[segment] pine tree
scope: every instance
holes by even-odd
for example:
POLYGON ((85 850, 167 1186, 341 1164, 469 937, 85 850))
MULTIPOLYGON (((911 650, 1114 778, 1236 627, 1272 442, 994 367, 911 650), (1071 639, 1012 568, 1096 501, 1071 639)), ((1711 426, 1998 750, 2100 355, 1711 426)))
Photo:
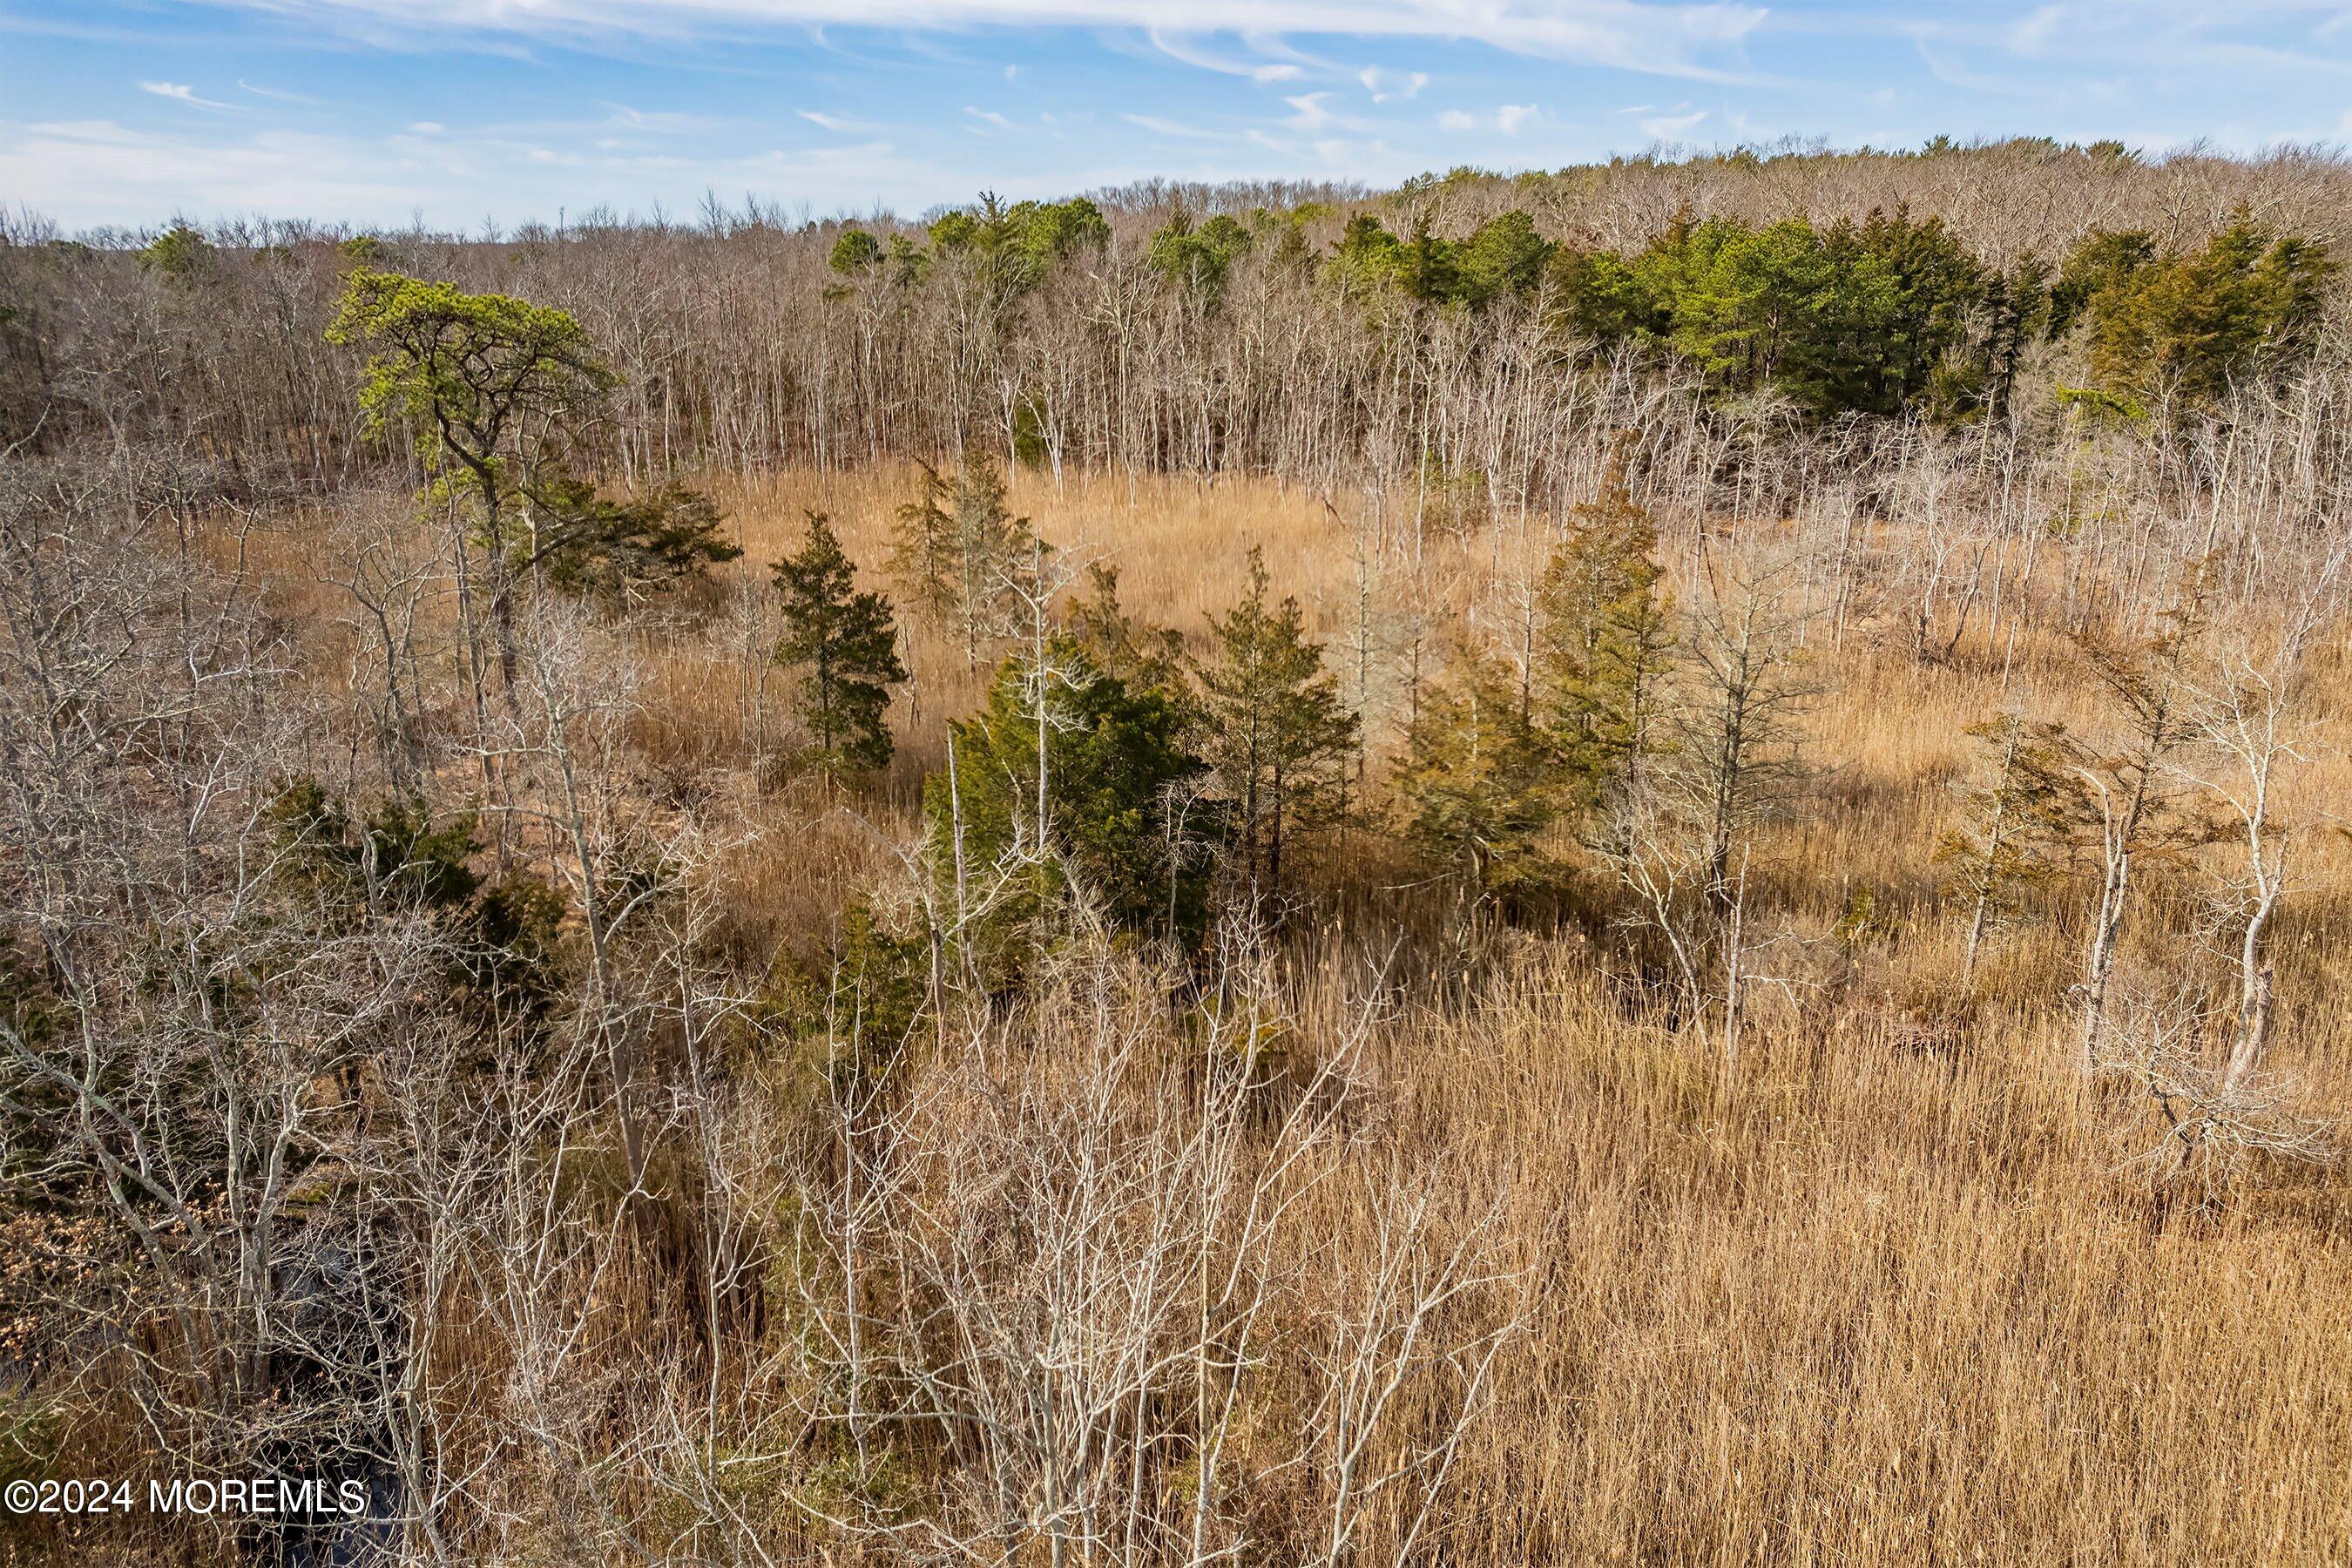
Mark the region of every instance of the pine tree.
POLYGON ((952 613, 961 597, 955 542, 954 485, 931 464, 921 462, 919 496, 898 509, 889 570, 902 595, 923 613, 942 620, 952 613))
POLYGON ((1659 589, 1655 531, 1645 510, 1632 500, 1621 442, 1609 458, 1600 499, 1574 509, 1571 533, 1549 562, 1539 587, 1538 607, 1545 628, 1537 660, 1543 711, 1530 718, 1540 725, 1560 764, 1561 805, 1575 816, 1588 819, 1607 798, 1628 785, 1653 737, 1661 690, 1674 655, 1670 605, 1659 589))
POLYGON ((1006 636, 1015 626, 1038 545, 1028 520, 1012 514, 1005 479, 992 460, 976 449, 966 453, 953 479, 923 463, 919 495, 898 508, 889 569, 901 592, 929 616, 948 623, 964 644, 968 669, 978 669, 982 643, 1006 636))
POLYGON ((773 653, 777 664, 802 668, 796 707, 812 737, 805 759, 825 772, 829 781, 886 766, 893 752, 893 740, 885 721, 890 685, 908 679, 896 649, 897 634, 888 601, 878 593, 856 591, 856 572, 824 514, 811 511, 807 541, 799 553, 779 560, 773 566, 775 586, 782 596, 785 630, 773 653))
POLYGON ((1990 765, 1981 782, 1969 788, 1964 820, 1940 839, 1935 860, 1956 867, 1957 882, 1972 907, 1962 980, 1973 974, 1983 940, 2015 910, 2021 893, 2053 872, 2057 855, 2075 837, 2080 828, 2081 795, 2069 773, 2080 755, 2060 723, 2030 721, 2012 712, 1970 727, 1967 732, 1990 754, 1990 765))
POLYGON ((1524 718, 1517 680, 1492 658, 1466 647, 1456 650, 1453 672, 1424 697, 1409 738, 1408 752, 1394 780, 1407 837, 1433 859, 1465 869, 1482 896, 1523 879, 1536 865, 1536 839, 1548 818, 1549 773, 1543 744, 1524 718))
POLYGON ((981 641, 1003 637, 1013 630, 1023 597, 1022 582, 1034 557, 1036 542, 1028 519, 1012 514, 1005 478, 990 458, 976 449, 967 452, 955 485, 952 541, 956 611, 971 670, 978 668, 981 641))
POLYGON ((981 711, 950 724, 950 766, 927 779, 924 800, 934 860, 967 942, 990 966, 1006 964, 1076 891, 1118 926, 1188 938, 1198 931, 1204 904, 1201 858, 1186 836, 1207 824, 1171 816, 1171 804, 1202 765, 1183 745, 1183 722, 1163 693, 1132 688, 1105 670, 1072 638, 1049 639, 1041 669, 1026 651, 1003 661, 981 711))
POLYGON ((1325 668, 1321 644, 1307 640, 1300 606, 1292 596, 1269 608, 1269 581, 1260 548, 1251 548, 1249 591, 1224 617, 1210 619, 1214 655, 1195 671, 1202 689, 1202 750, 1234 811, 1234 843, 1244 882, 1252 890, 1279 889, 1286 832, 1324 826, 1337 819, 1344 801, 1345 770, 1358 729, 1358 718, 1340 702, 1336 676, 1325 668))
POLYGON ((1180 707, 1189 707, 1191 695, 1184 679, 1181 639, 1171 629, 1151 626, 1130 616, 1120 602, 1118 568, 1102 562, 1087 566, 1088 595, 1072 602, 1066 616, 1066 634, 1104 670, 1134 689, 1157 691, 1180 707))

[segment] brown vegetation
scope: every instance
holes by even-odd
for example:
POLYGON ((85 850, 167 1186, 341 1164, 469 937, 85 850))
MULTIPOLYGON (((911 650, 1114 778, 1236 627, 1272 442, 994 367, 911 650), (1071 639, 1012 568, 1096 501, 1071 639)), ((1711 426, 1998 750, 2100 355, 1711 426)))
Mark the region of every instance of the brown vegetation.
MULTIPOLYGON (((1807 419, 1774 397, 1717 397, 1685 365, 1564 351, 1545 311, 1366 313, 1265 273, 1200 317, 1121 259, 1173 192, 1138 192, 1102 259, 1056 273, 982 355, 934 291, 887 321, 821 288, 824 234, 606 230, 468 247, 394 237, 399 262, 571 308, 624 381, 569 448, 615 492, 707 493, 731 546, 637 594, 516 584, 510 626, 461 595, 481 523, 417 458, 358 440, 357 365, 319 346, 342 258, 322 242, 218 252, 241 310, 289 288, 278 358, 112 254, 41 296, 37 420, 0 478, 1 1476, 363 1475, 384 1551, 428 1563, 2311 1563, 2340 1560, 2352 1482, 2352 1189, 2334 1134, 2352 1079, 2345 529, 2352 374, 2338 299, 2308 359, 2149 418, 2060 395, 2083 342, 2056 341, 1999 416, 1807 419), (1016 799, 996 863, 968 865, 950 725, 1088 668, 1056 636, 1092 563, 1114 565, 1132 686, 1184 685, 1263 562, 1360 722, 1333 805, 1210 876, 1204 919, 1118 921, 1016 799), (810 546, 815 512, 898 614, 887 767, 811 770, 780 642, 773 563, 810 546), (885 567, 959 447, 1012 454, 992 621, 923 607, 885 567), (1596 673, 1622 615, 1568 658, 1548 643, 1579 603, 1650 608, 1673 647, 1651 710, 1596 673), (1068 368, 1066 446, 1015 406, 1068 368), (1614 529, 1580 561, 1608 587, 1577 597, 1562 544, 1614 529), (1498 769, 1469 709, 1527 759, 1498 769), (1416 828, 1399 776, 1444 802, 1416 828)), ((2011 147, 1937 157, 1638 166, 1406 192, 1457 228, 1509 204, 1634 245, 1684 205, 1832 216, 1906 197, 2020 247, 2160 214, 2176 246, 2246 207, 2325 239, 2343 211, 2341 168, 2011 147)), ((279 1561, 323 1542, 296 1521, 139 1517, 7 1523, 10 1561, 279 1561)), ((489 467, 488 512, 539 522, 489 467)), ((72 264, 12 247, 5 278, 72 264)))

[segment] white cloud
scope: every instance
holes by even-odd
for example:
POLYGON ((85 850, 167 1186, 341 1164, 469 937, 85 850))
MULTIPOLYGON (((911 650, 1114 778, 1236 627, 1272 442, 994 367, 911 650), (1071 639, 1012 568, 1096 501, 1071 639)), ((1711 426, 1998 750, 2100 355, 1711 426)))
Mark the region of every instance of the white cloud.
POLYGON ((1234 58, 1211 50, 1181 32, 1152 27, 1147 35, 1153 48, 1184 64, 1226 75, 1245 77, 1261 84, 1296 79, 1305 74, 1301 66, 1288 59, 1270 62, 1234 58))
POLYGON ((1013 122, 1004 115, 997 111, 988 110, 967 105, 963 111, 966 115, 998 130, 1013 130, 1013 122))
POLYGON ((2007 41, 2011 50, 2021 55, 2032 56, 2041 54, 2046 49, 2065 16, 2064 6, 2048 3, 2007 28, 2007 41))
POLYGON ((626 105, 609 102, 604 106, 612 111, 608 125, 617 129, 651 132, 668 133, 708 128, 709 121, 702 116, 671 111, 644 111, 626 105))
POLYGON ((1285 122, 1290 129, 1309 135, 1334 129, 1356 132, 1369 131, 1371 126, 1360 118, 1335 111, 1326 105, 1334 94, 1327 90, 1287 97, 1284 100, 1294 112, 1285 122))
POLYGON ((823 111, 804 109, 796 111, 799 117, 829 132, 845 134, 871 134, 887 128, 877 123, 836 115, 823 111))
POLYGON ((1656 141, 1672 141, 1696 127, 1707 118, 1706 110, 1696 110, 1689 113, 1660 116, 1640 120, 1637 123, 1643 133, 1656 141))
POLYGON ((1154 134, 1192 140, 1224 140, 1221 134, 1160 117, 1142 114, 1128 113, 1121 116, 1124 121, 1154 134))
POLYGON ((443 133, 446 127, 438 121, 421 121, 411 123, 408 127, 409 131, 417 134, 426 136, 436 136, 443 133))
POLYGON ((240 79, 236 82, 239 89, 252 95, 269 100, 310 106, 323 106, 326 100, 302 94, 276 89, 261 87, 240 79))
MULTIPOLYGON (((1164 0, 1150 36, 1157 47, 1191 63, 1273 82, 1304 75, 1298 65, 1220 60, 1182 40, 1222 33, 1258 37, 1341 33, 1366 37, 1472 40, 1518 54, 1604 65, 1645 73, 1727 80, 1744 75, 1738 48, 1765 19, 1765 7, 1739 0, 1547 0, 1538 5, 1455 0, 1354 0, 1341 7, 1325 0, 1164 0)), ((564 37, 617 30, 676 37, 702 31, 721 37, 748 25, 947 29, 993 25, 1118 28, 1135 26, 1130 0, 217 0, 278 15, 305 16, 380 36, 564 37)))
POLYGON ((142 80, 138 85, 145 92, 192 107, 207 110, 234 111, 236 106, 196 96, 191 85, 155 80, 142 80))
POLYGON ((1316 92, 1285 99, 1295 113, 1292 122, 1299 130, 1311 131, 1334 122, 1335 117, 1323 107, 1324 100, 1332 96, 1328 92, 1316 92))
POLYGON ((1536 105, 1503 104, 1487 112, 1480 113, 1459 110, 1443 111, 1436 120, 1441 130, 1465 134, 1486 127, 1507 136, 1516 134, 1523 126, 1542 121, 1544 112, 1536 105))
MULTIPOLYGON (((489 211, 509 224, 600 206, 643 211, 706 186, 751 192, 824 211, 870 210, 885 197, 915 211, 930 203, 969 197, 987 171, 947 168, 902 155, 887 141, 721 157, 688 165, 678 158, 597 150, 586 142, 568 150, 476 133, 318 134, 265 129, 245 136, 162 134, 103 120, 0 125, 0 191, 69 230, 100 225, 157 223, 179 212, 199 218, 257 215, 401 226, 421 213, 428 225, 469 228, 489 211)), ((1069 182, 1050 175, 1024 182, 999 179, 997 187, 1023 195, 1049 195, 1069 182)))
POLYGON ((1359 73, 1359 79, 1376 103, 1412 100, 1428 84, 1430 78, 1427 72, 1396 73, 1376 66, 1366 68, 1359 73))

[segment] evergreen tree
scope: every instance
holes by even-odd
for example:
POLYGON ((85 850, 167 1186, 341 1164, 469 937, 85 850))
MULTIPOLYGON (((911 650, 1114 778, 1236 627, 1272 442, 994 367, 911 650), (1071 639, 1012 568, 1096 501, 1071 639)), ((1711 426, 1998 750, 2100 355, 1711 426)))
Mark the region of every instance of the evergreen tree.
POLYGON ((1182 641, 1173 630, 1141 624, 1127 613, 1119 598, 1118 567, 1097 562, 1087 568, 1090 594, 1071 603, 1066 623, 1067 634, 1100 668, 1122 680, 1132 690, 1158 692, 1179 709, 1189 710, 1191 694, 1184 679, 1182 641))
POLYGON ((948 622, 964 645, 968 668, 977 670, 982 643, 1006 636, 1015 628, 1038 544, 1028 520, 1012 514, 1004 476, 989 457, 974 448, 966 452, 952 481, 925 463, 918 499, 899 507, 891 558, 892 574, 904 593, 931 615, 948 622))
POLYGON ((490 615, 507 686, 515 683, 518 656, 513 630, 515 503, 522 477, 540 472, 551 428, 618 384, 577 321, 564 311, 503 296, 467 294, 454 286, 362 267, 351 272, 327 340, 340 343, 364 343, 374 351, 363 373, 360 400, 373 431, 401 424, 413 432, 438 498, 473 500, 479 509, 476 523, 490 566, 490 615))
POLYGON ((2315 338, 2325 283, 2337 270, 2322 243, 2294 237, 2270 239, 2249 223, 2241 222, 2213 237, 2200 254, 2145 263, 2124 273, 2092 297, 2091 365, 2105 389, 2149 399, 2174 393, 2192 404, 2211 404, 2237 382, 2290 364, 2307 353, 2315 338))
POLYGON ((1465 870, 1482 896, 1503 889, 1526 878, 1536 863, 1536 839, 1547 820, 1549 781, 1542 743, 1524 717, 1517 682, 1492 658, 1468 647, 1457 649, 1453 673, 1423 699, 1395 781, 1406 836, 1432 858, 1465 870))
POLYGON ((1659 589, 1655 531, 1646 510, 1632 500, 1621 441, 1609 458, 1600 499, 1574 509, 1570 534, 1549 562, 1538 592, 1544 635, 1537 658, 1543 710, 1532 719, 1540 724, 1561 766, 1562 805, 1581 818, 1628 783, 1643 752, 1654 743, 1652 732, 1673 649, 1669 605, 1659 589))
POLYGON ((785 630, 773 653, 777 664, 802 668, 796 707, 812 737, 806 758, 835 782, 845 774, 883 768, 892 756, 893 740, 885 721, 891 685, 908 679, 896 650, 897 634, 887 600, 877 593, 856 591, 855 570, 824 514, 811 511, 807 541, 800 552, 773 563, 774 583, 782 599, 785 630))
POLYGON ((704 576, 709 564, 737 559, 742 551, 721 534, 725 518, 707 494, 677 484, 667 485, 625 500, 613 500, 550 464, 527 486, 531 543, 517 570, 543 571, 547 582, 559 589, 614 602, 645 597, 704 576))
POLYGON ((1230 805, 1242 879, 1252 890, 1279 889, 1286 833, 1336 821, 1344 803, 1345 771, 1359 723, 1340 701, 1336 677, 1324 667, 1322 646, 1307 639, 1300 607, 1293 596, 1269 607, 1269 581, 1260 548, 1251 548, 1248 593, 1223 618, 1210 617, 1213 656, 1195 670, 1201 689, 1202 752, 1230 805))
POLYGON ((954 485, 930 463, 919 463, 921 476, 918 498, 898 507, 889 563, 892 576, 905 598, 931 617, 944 619, 951 614, 961 598, 955 541, 954 485))
POLYGON ((1983 781, 1969 787, 1964 819, 1939 840, 1935 860, 1955 867, 1958 884, 1972 908, 1962 980, 1972 974, 1984 939, 2015 909, 2020 894, 2054 871, 2058 855, 2083 831, 2082 796, 2071 773, 2081 755, 2060 723, 2034 722, 2011 712, 1970 727, 1967 732, 1990 755, 1983 781))
POLYGON ((981 711, 950 724, 950 765, 926 781, 925 810, 943 896, 982 960, 1001 965, 1074 894, 1085 897, 1117 926, 1189 938, 1199 932, 1206 901, 1202 859, 1188 839, 1198 823, 1176 808, 1181 790, 1202 773, 1202 763, 1183 747, 1181 718, 1164 693, 1134 688, 1102 668, 1073 638, 1050 639, 1042 663, 1018 653, 1001 666, 981 711))

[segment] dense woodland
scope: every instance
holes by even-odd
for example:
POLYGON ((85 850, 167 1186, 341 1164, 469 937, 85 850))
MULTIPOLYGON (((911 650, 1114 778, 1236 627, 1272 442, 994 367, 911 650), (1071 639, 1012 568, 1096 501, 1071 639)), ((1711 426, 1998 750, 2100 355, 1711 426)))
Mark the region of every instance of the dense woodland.
POLYGON ((0 1479, 358 1477, 361 1513, 0 1519, 5 1562, 1514 1564, 1599 1562, 2323 1562, 2341 1559, 2352 1486, 2352 1182, 2339 1134, 2352 1073, 2349 555, 2352 552, 2352 165, 2321 151, 2242 159, 2017 142, 1888 154, 1789 148, 1363 189, 1162 185, 822 223, 765 206, 463 236, 254 223, 65 237, 19 214, 0 239, 0 1479))

